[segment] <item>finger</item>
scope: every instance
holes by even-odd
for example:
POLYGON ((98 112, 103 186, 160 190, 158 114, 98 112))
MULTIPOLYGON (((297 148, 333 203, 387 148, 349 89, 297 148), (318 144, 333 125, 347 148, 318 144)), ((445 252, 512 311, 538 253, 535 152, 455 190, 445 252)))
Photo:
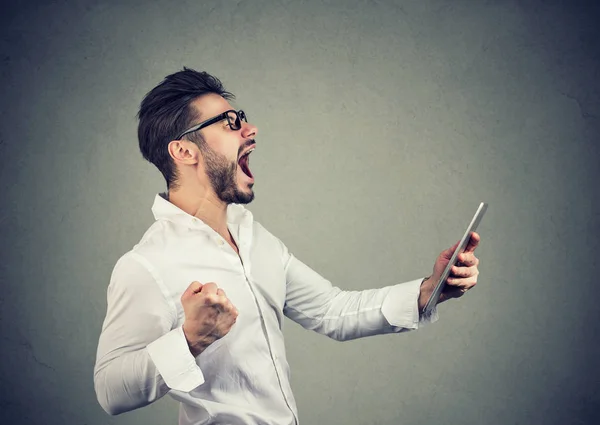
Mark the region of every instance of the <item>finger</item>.
POLYGON ((225 299, 225 301, 220 301, 214 304, 213 307, 217 309, 218 311, 234 318, 238 317, 237 316, 237 310, 233 305, 228 299, 225 299))
POLYGON ((234 308, 232 303, 231 302, 227 297, 225 291, 221 288, 220 287, 217 291, 217 295, 220 297, 219 302, 219 304, 223 306, 223 311, 227 312, 231 312, 234 308))
POLYGON ((447 289, 443 291, 442 295, 443 295, 444 300, 452 298, 457 298, 462 296, 467 292, 461 288, 453 287, 448 287, 447 289))
POLYGON ((234 318, 237 317, 238 313, 237 309, 235 307, 228 299, 224 306, 225 307, 224 312, 228 313, 234 317, 234 318))
POLYGON ((222 295, 211 295, 212 306, 219 309, 219 311, 223 312, 227 312, 231 310, 230 309, 232 305, 228 298, 222 295))
POLYGON ((455 251, 458 246, 460 242, 461 241, 457 241, 453 246, 442 252, 442 254, 441 254, 445 259, 450 260, 455 251))
POLYGON ((465 252, 460 254, 459 254, 458 258, 457 256, 458 261, 457 265, 468 266, 466 267, 476 266, 480 263, 478 259, 473 252, 465 252))
POLYGON ((185 296, 190 296, 196 293, 200 292, 203 286, 200 282, 196 281, 193 281, 186 289, 182 295, 182 297, 185 296))
POLYGON ((210 282, 205 284, 204 284, 201 292, 204 294, 212 294, 216 295, 217 294, 217 290, 219 289, 216 283, 212 282, 210 282))
POLYGON ((217 309, 222 310, 223 305, 226 303, 227 298, 220 296, 215 293, 206 293, 202 292, 204 305, 219 308, 217 309))
POLYGON ((447 286, 453 288, 466 289, 466 290, 470 289, 476 285, 477 281, 477 276, 472 276, 468 278, 449 277, 446 281, 447 286))
POLYGON ((230 312, 233 306, 230 301, 226 296, 220 294, 218 289, 216 293, 208 293, 204 295, 204 305, 209 306, 215 308, 220 312, 230 312))
POLYGON ((458 266, 456 265, 451 268, 451 276, 454 277, 464 278, 468 278, 472 276, 476 276, 478 274, 478 270, 477 266, 469 266, 471 267, 463 266, 458 266))
POLYGON ((464 252, 473 252, 476 248, 480 242, 480 238, 479 234, 475 232, 471 232, 470 238, 467 246, 464 252))

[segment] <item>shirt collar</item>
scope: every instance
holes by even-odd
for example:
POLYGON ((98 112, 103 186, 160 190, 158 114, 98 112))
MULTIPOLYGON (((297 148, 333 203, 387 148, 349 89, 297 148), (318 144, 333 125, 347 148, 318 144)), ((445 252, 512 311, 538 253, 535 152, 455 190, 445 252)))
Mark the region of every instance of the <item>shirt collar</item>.
MULTIPOLYGON (((168 201, 168 193, 158 193, 155 197, 152 209, 153 214, 156 220, 166 220, 177 224, 181 224, 191 228, 202 228, 207 226, 202 220, 187 213, 168 201)), ((229 204, 227 208, 227 223, 237 225, 251 225, 253 218, 252 213, 243 206, 239 204, 229 204)))

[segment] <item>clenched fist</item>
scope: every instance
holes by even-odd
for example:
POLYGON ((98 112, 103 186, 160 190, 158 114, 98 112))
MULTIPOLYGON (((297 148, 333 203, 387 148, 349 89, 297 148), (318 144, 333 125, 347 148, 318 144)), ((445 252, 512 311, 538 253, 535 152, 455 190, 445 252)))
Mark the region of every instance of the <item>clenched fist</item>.
POLYGON ((210 344, 226 335, 236 321, 238 314, 237 310, 226 296, 224 291, 211 282, 204 285, 194 280, 181 296, 181 301, 185 315, 183 330, 191 352, 195 357, 204 351, 210 344))

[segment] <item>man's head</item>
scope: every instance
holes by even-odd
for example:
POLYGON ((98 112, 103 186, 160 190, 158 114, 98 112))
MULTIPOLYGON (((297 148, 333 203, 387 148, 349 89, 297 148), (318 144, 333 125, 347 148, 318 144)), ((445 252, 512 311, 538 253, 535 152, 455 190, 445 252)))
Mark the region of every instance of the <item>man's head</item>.
POLYGON ((257 128, 245 122, 245 113, 236 110, 228 103, 234 96, 225 90, 218 79, 206 73, 185 68, 181 71, 170 75, 144 97, 140 107, 138 132, 139 146, 143 156, 161 171, 171 192, 185 186, 193 188, 197 184, 215 193, 220 200, 226 203, 249 203, 253 198, 253 179, 248 167, 247 153, 253 146, 257 128))

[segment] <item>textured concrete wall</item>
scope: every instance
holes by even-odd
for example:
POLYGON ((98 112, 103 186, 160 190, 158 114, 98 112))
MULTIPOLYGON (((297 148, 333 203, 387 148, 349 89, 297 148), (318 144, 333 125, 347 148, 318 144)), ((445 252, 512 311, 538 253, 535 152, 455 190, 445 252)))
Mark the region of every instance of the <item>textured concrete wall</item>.
POLYGON ((166 398, 151 406, 117 417, 108 417, 96 402, 92 381, 96 344, 106 307, 105 292, 115 259, 134 245, 152 221, 150 209, 154 193, 164 189, 162 178, 137 151, 135 114, 143 95, 165 76, 186 66, 211 72, 223 79, 260 132, 253 160, 257 198, 250 208, 258 220, 286 243, 293 253, 343 289, 373 288, 427 275, 437 254, 458 239, 480 199, 491 203, 481 227, 480 284, 464 298, 441 305, 439 323, 414 333, 337 343, 286 322, 285 330, 293 384, 303 424, 591 424, 600 422, 598 391, 600 351, 597 298, 599 211, 600 62, 599 9, 593 2, 507 1, 295 1, 84 1, 25 2, 2 11, 0 149, 2 208, 0 215, 1 326, 2 340, 0 419, 3 424, 176 424, 177 404, 166 398))

